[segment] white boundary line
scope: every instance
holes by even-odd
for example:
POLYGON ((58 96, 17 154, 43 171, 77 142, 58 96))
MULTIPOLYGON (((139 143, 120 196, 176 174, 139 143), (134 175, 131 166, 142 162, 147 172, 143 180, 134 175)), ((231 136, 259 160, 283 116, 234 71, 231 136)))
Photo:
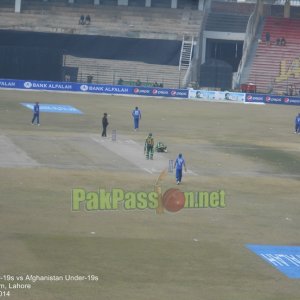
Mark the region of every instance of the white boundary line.
POLYGON ((146 168, 144 168, 142 169, 151 174, 152 174, 154 173, 150 170, 146 168))

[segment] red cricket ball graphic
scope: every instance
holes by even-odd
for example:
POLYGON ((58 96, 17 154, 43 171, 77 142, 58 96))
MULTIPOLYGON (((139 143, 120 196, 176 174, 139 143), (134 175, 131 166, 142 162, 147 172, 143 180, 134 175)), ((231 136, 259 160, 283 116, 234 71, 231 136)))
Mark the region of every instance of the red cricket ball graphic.
POLYGON ((178 189, 174 188, 171 188, 164 193, 162 200, 164 208, 170 212, 176 212, 180 210, 184 207, 185 203, 185 197, 183 192, 178 189))

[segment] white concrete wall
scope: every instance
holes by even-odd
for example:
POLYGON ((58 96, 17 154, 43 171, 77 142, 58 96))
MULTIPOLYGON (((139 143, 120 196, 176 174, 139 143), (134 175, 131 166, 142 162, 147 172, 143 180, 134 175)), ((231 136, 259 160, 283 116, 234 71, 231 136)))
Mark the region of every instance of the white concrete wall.
POLYGON ((15 0, 15 11, 16 13, 20 13, 21 11, 21 0, 15 0))
POLYGON ((121 5, 128 6, 128 0, 118 0, 118 5, 121 5))

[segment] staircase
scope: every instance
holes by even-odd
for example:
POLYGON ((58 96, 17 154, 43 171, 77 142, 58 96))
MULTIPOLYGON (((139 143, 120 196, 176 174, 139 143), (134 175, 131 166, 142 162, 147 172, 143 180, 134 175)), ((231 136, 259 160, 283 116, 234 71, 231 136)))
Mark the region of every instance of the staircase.
POLYGON ((193 51, 194 38, 193 37, 189 37, 183 36, 181 51, 180 56, 179 66, 179 70, 187 70, 189 67, 191 62, 193 51))

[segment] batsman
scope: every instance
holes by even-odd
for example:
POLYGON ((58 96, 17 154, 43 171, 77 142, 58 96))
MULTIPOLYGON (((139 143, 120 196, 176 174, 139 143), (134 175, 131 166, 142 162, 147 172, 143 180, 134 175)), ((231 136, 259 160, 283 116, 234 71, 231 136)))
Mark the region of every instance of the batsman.
POLYGON ((144 150, 144 154, 146 154, 146 158, 148 161, 150 157, 151 160, 153 160, 154 146, 154 140, 152 134, 153 133, 149 133, 149 134, 145 141, 144 150))

